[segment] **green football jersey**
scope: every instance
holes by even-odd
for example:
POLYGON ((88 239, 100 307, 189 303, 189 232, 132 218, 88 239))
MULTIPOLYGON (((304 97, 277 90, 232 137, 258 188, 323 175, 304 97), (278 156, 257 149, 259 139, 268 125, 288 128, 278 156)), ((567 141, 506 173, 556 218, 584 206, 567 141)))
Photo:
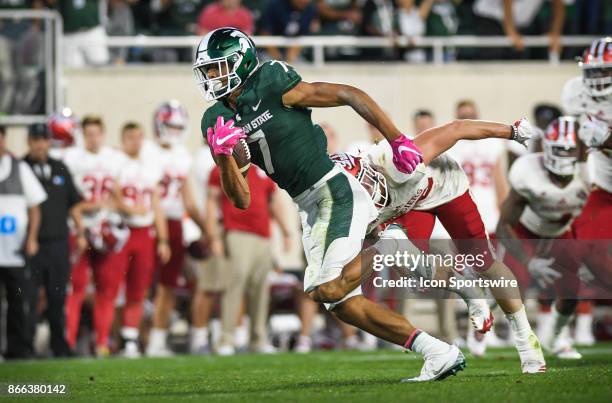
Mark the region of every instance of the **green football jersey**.
POLYGON ((237 111, 232 110, 222 102, 218 102, 206 110, 201 121, 202 133, 206 133, 207 128, 213 127, 218 116, 223 116, 226 120, 231 118, 245 131, 253 163, 264 170, 278 185, 293 197, 298 195, 313 185, 335 166, 327 154, 327 142, 323 130, 312 122, 310 108, 290 108, 283 105, 282 96, 300 82, 301 78, 291 66, 279 61, 269 61, 262 64, 245 82, 241 93, 237 100, 237 111))

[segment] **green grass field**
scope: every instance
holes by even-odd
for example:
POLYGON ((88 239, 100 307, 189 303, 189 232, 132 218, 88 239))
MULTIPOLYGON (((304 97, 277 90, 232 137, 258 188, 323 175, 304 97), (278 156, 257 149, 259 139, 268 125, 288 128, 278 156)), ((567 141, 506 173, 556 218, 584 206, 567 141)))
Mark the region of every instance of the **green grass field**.
MULTIPOLYGON (((444 381, 421 384, 401 384, 399 379, 419 374, 422 361, 416 355, 386 350, 373 353, 345 352, 319 352, 306 355, 284 354, 270 356, 252 355, 240 355, 232 357, 202 357, 184 356, 167 359, 151 359, 129 360, 119 358, 104 360, 87 359, 17 362, 0 364, 0 383, 20 382, 37 383, 65 383, 70 389, 68 398, 85 402, 106 401, 116 402, 189 400, 198 401, 344 401, 383 402, 402 401, 425 402, 561 402, 612 402, 612 344, 601 344, 596 347, 581 349, 585 356, 581 361, 562 361, 548 358, 548 372, 543 375, 520 375, 518 360, 511 349, 491 350, 485 359, 468 358, 468 367, 456 377, 451 377, 444 381)), ((14 401, 19 399, 2 396, 0 399, 14 401)))

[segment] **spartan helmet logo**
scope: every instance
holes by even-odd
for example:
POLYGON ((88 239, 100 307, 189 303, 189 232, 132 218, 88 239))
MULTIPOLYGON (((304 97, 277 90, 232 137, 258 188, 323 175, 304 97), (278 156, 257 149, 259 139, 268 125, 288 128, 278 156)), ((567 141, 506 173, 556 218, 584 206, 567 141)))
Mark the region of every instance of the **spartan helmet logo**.
POLYGON ((257 68, 259 64, 254 43, 246 34, 234 28, 221 28, 207 34, 201 41, 196 52, 195 62, 193 68, 197 83, 207 101, 221 98, 236 90, 257 68))

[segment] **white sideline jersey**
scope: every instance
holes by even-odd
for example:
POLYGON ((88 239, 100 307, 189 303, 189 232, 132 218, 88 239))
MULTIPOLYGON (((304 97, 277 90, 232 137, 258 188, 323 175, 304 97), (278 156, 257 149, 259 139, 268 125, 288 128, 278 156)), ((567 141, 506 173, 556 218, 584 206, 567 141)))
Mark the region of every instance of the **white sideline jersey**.
POLYGON ((580 213, 586 201, 589 191, 582 163, 577 165, 576 172, 571 182, 562 188, 553 183, 549 177, 548 171, 543 164, 543 153, 534 153, 519 157, 512 166, 509 175, 509 181, 512 189, 526 199, 527 204, 520 218, 520 223, 530 231, 541 237, 558 237, 569 229, 572 222, 580 213))
POLYGON ((174 220, 179 220, 183 218, 185 211, 181 190, 188 178, 192 165, 192 158, 185 147, 181 145, 175 145, 169 148, 164 148, 150 140, 145 142, 141 155, 144 160, 159 167, 162 173, 160 185, 160 191, 161 203, 167 218, 174 220))
POLYGON ((146 213, 141 215, 125 215, 125 219, 127 224, 132 227, 146 227, 154 224, 154 211, 152 201, 152 197, 159 185, 162 176, 162 172, 158 164, 154 164, 151 162, 142 158, 130 158, 126 156, 119 173, 117 177, 117 182, 121 190, 121 195, 125 204, 131 207, 141 205, 146 208, 146 213))
POLYGON ((384 175, 387 185, 390 201, 388 205, 379 209, 377 220, 370 224, 369 232, 377 226, 391 219, 399 217, 411 210, 428 210, 448 202, 463 194, 469 187, 467 178, 458 163, 446 154, 441 155, 428 166, 420 164, 412 174, 405 174, 398 171, 392 160, 392 151, 388 142, 380 142, 364 151, 360 156, 375 169, 384 175))
POLYGON ((459 164, 467 177, 469 182, 469 188, 477 206, 485 226, 485 230, 489 233, 494 233, 496 229, 499 218, 499 212, 497 196, 493 176, 493 172, 496 164, 499 159, 507 149, 506 141, 499 139, 490 138, 477 141, 460 140, 455 146, 451 148, 448 152, 459 164))
POLYGON ((207 145, 203 145, 196 153, 193 168, 193 173, 196 183, 195 193, 199 196, 200 199, 198 205, 204 206, 206 202, 207 196, 208 182, 210 174, 215 166, 215 163, 209 148, 207 145))
MULTIPOLYGON (((84 200, 90 202, 99 202, 107 200, 111 197, 115 184, 115 180, 125 159, 124 154, 113 148, 105 146, 96 153, 90 152, 84 148, 78 147, 71 147, 64 152, 63 160, 72 174, 75 185, 84 200)), ((83 226, 87 228, 98 225, 95 217, 95 213, 83 215, 83 226)))
MULTIPOLYGON (((562 92, 562 103, 566 113, 584 118, 589 115, 592 118, 607 122, 608 126, 612 127, 612 95, 605 98, 594 98, 590 96, 587 88, 584 84, 581 76, 570 79, 565 85, 562 92)), ((589 176, 592 183, 608 192, 612 193, 612 152, 598 149, 591 149, 588 157, 589 171, 589 176)))

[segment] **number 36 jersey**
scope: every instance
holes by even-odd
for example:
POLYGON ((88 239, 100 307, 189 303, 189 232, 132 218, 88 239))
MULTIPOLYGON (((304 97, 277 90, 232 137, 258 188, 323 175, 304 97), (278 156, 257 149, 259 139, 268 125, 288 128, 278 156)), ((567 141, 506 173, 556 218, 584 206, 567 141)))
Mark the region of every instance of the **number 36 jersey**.
POLYGON ((327 154, 326 139, 323 130, 312 122, 310 108, 292 108, 284 106, 282 102, 283 94, 295 87, 302 79, 291 66, 279 61, 269 61, 264 63, 247 79, 237 100, 237 108, 235 112, 220 100, 205 111, 201 124, 202 133, 206 133, 207 128, 213 127, 218 116, 223 116, 226 120, 235 119, 236 125, 243 128, 246 134, 252 161, 267 173, 281 188, 286 190, 292 197, 296 197, 313 185, 335 166, 327 154))

